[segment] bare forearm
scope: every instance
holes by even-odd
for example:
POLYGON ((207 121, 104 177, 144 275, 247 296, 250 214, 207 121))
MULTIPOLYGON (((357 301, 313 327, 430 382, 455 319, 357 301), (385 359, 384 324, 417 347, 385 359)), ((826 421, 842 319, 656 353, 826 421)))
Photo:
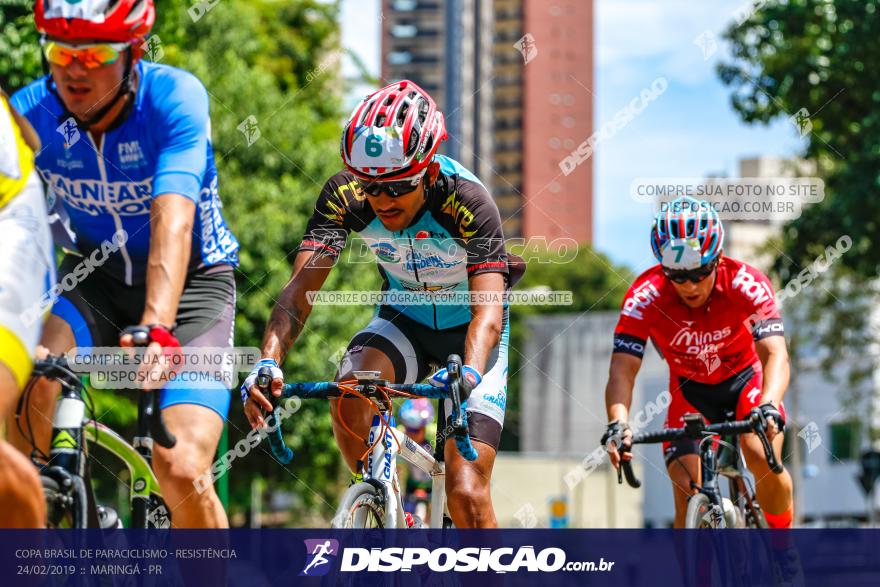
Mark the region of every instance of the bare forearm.
POLYGON ((608 380, 605 392, 606 410, 609 421, 627 421, 632 400, 632 395, 636 376, 641 364, 641 359, 630 355, 615 353, 612 357, 608 380))
POLYGON ((763 367, 764 371, 763 376, 763 386, 761 403, 771 403, 778 407, 782 400, 789 383, 790 373, 788 357, 780 353, 771 353, 767 358, 766 362, 763 367))
POLYGON ((502 317, 500 307, 498 312, 483 312, 473 318, 467 331, 464 362, 484 374, 491 350, 498 345, 501 334, 501 325, 502 317))
POLYGON ((282 291, 272 311, 263 339, 261 349, 263 358, 271 358, 281 365, 293 344, 301 333, 312 308, 308 298, 308 292, 320 290, 333 264, 333 260, 325 257, 316 257, 313 253, 306 251, 298 254, 294 262, 294 267, 291 278, 282 291))
POLYGON ((301 305, 295 300, 283 294, 281 298, 272 311, 262 343, 261 351, 264 358, 272 358, 280 365, 284 360, 291 347, 302 331, 311 308, 308 304, 301 305))
POLYGON ((784 337, 774 336, 759 340, 756 344, 756 350, 762 364, 763 372, 763 385, 761 403, 771 403, 778 407, 789 384, 790 372, 787 348, 784 337))
POLYGON ((632 398, 633 381, 627 381, 622 377, 613 377, 609 379, 606 388, 606 408, 609 421, 617 420, 622 421, 627 421, 632 398))
POLYGON ((192 240, 192 218, 184 217, 172 218, 173 211, 162 212, 161 217, 155 216, 151 221, 150 251, 147 264, 146 285, 146 299, 141 324, 161 324, 169 327, 174 324, 189 265, 192 240))

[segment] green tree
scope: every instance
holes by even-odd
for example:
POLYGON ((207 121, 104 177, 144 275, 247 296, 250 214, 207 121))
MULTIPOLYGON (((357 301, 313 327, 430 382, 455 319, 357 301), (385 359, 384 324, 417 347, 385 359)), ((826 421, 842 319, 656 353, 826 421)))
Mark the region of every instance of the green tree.
MULTIPOLYGON (((241 243, 235 335, 237 345, 258 347, 275 298, 289 277, 292 260, 323 182, 339 168, 338 142, 341 129, 341 82, 333 56, 340 56, 337 3, 314 0, 224 0, 194 19, 189 12, 194 3, 188 0, 158 0, 151 59, 191 71, 202 81, 210 94, 213 145, 218 168, 220 191, 226 218, 241 243), (260 135, 251 142, 239 128, 245 120, 255 121, 260 135)), ((343 473, 331 429, 327 404, 308 403, 284 425, 288 441, 297 454, 294 463, 283 469, 262 448, 247 458, 236 460, 230 472, 231 514, 244 513, 249 505, 251 480, 259 475, 273 491, 289 491, 296 495, 293 525, 316 515, 326 520, 343 473)), ((304 332, 284 366, 287 378, 302 380, 333 378, 336 359, 358 327, 370 321, 370 307, 316 307, 304 332)), ((0 22, 0 79, 10 93, 42 74, 36 33, 29 6, 4 6, 0 22)), ((131 434, 135 412, 129 396, 95 391, 96 412, 106 424, 131 434)), ((376 271, 361 271, 361 266, 340 263, 325 287, 337 289, 378 287, 376 271)), ((237 399, 230 408, 230 447, 249 432, 237 399)))
POLYGON ((880 82, 875 65, 880 57, 878 0, 769 0, 740 24, 731 25, 724 36, 731 42, 733 60, 718 67, 721 80, 733 89, 732 105, 746 123, 767 123, 779 117, 788 117, 804 138, 803 156, 816 161, 825 184, 825 200, 805 207, 801 217, 784 226, 774 271, 783 284, 793 280, 845 234, 852 238, 852 246, 823 277, 785 305, 791 326, 792 359, 795 367, 802 363, 802 353, 819 358, 823 373, 832 378, 832 368, 843 363, 850 365, 840 398, 846 410, 866 414, 859 384, 878 370, 878 359, 869 352, 877 340, 876 328, 872 329, 870 317, 877 299, 880 235, 880 82))
POLYGON ((732 24, 725 35, 732 45, 732 61, 718 67, 721 80, 733 89, 732 105, 746 123, 767 123, 778 117, 790 117, 805 134, 804 156, 818 161, 827 186, 824 202, 806 207, 802 216, 785 227, 783 242, 786 255, 780 257, 776 267, 784 281, 789 279, 843 234, 851 235, 853 246, 841 262, 865 278, 876 277, 880 264, 876 251, 880 243, 880 88, 876 64, 880 58, 878 0, 769 0, 740 25, 732 24))
POLYGON ((0 86, 8 92, 12 89, 20 87, 42 74, 38 35, 33 25, 33 15, 30 2, 23 1, 19 3, 4 2, 0 10, 0 57, 0 86))

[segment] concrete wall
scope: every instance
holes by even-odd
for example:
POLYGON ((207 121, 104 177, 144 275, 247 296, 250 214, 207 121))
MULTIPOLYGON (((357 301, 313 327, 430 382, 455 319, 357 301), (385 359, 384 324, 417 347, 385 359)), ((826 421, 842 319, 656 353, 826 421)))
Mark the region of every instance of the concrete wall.
POLYGON ((564 480, 566 473, 581 466, 581 459, 572 457, 566 458, 555 455, 506 453, 498 454, 492 477, 492 499, 500 527, 550 527, 550 499, 564 495, 568 501, 569 528, 609 528, 642 526, 642 493, 617 484, 617 477, 607 464, 588 475, 570 491, 564 480))

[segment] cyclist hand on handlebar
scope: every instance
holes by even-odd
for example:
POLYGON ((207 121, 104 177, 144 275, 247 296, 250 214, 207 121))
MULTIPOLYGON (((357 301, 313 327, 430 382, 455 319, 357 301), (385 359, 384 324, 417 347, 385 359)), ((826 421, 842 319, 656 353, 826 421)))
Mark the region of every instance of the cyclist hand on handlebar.
POLYGON ((631 429, 627 423, 614 420, 607 425, 607 428, 601 439, 601 445, 605 448, 609 455, 610 461, 615 468, 619 468, 621 459, 628 461, 632 459, 632 453, 629 452, 632 445, 633 434, 631 429), (621 446, 625 448, 622 454, 617 450, 621 446))
POLYGON ((274 359, 261 359, 254 367, 243 383, 240 389, 245 414, 252 428, 256 429, 265 425, 264 413, 273 412, 273 403, 266 397, 257 384, 257 379, 260 368, 269 367, 272 373, 271 392, 274 397, 280 397, 284 384, 283 373, 274 359))
POLYGON ((761 404, 758 408, 767 424, 766 429, 766 435, 768 440, 772 442, 776 435, 784 432, 785 426, 785 418, 774 404, 769 402, 761 404))
POLYGON ((140 347, 145 347, 139 372, 139 376, 145 391, 161 389, 175 373, 180 370, 183 360, 180 343, 173 333, 174 325, 170 328, 160 324, 150 324, 125 327, 120 334, 120 346, 125 348, 140 347))
MULTIPOLYGON (((468 394, 480 384, 482 378, 479 372, 474 368, 468 365, 461 366, 462 381, 465 385, 468 394)), ((428 378, 428 382, 432 385, 440 388, 447 389, 449 377, 447 368, 441 368, 428 378)), ((463 401, 466 399, 467 393, 461 397, 463 401)))

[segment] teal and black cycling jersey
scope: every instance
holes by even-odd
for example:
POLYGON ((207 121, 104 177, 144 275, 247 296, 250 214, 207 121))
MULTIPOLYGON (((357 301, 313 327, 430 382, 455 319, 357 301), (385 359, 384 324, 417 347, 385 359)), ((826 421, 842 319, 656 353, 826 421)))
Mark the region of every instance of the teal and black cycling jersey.
MULTIPOLYGON (((483 273, 495 272, 505 274, 509 285, 520 271, 518 262, 513 272, 505 249, 499 211, 484 185, 469 171, 452 159, 437 154, 434 160, 440 163, 440 174, 436 182, 426 189, 426 202, 409 227, 399 232, 386 229, 359 188, 354 175, 344 170, 331 177, 324 185, 300 247, 300 251, 318 251, 335 258, 341 253, 349 233, 356 232, 375 254, 380 273, 384 280, 383 290, 390 292, 468 292, 468 277, 483 273)), ((452 328, 471 321, 469 304, 437 304, 426 302, 421 304, 388 305, 419 323, 434 329, 452 328)))

